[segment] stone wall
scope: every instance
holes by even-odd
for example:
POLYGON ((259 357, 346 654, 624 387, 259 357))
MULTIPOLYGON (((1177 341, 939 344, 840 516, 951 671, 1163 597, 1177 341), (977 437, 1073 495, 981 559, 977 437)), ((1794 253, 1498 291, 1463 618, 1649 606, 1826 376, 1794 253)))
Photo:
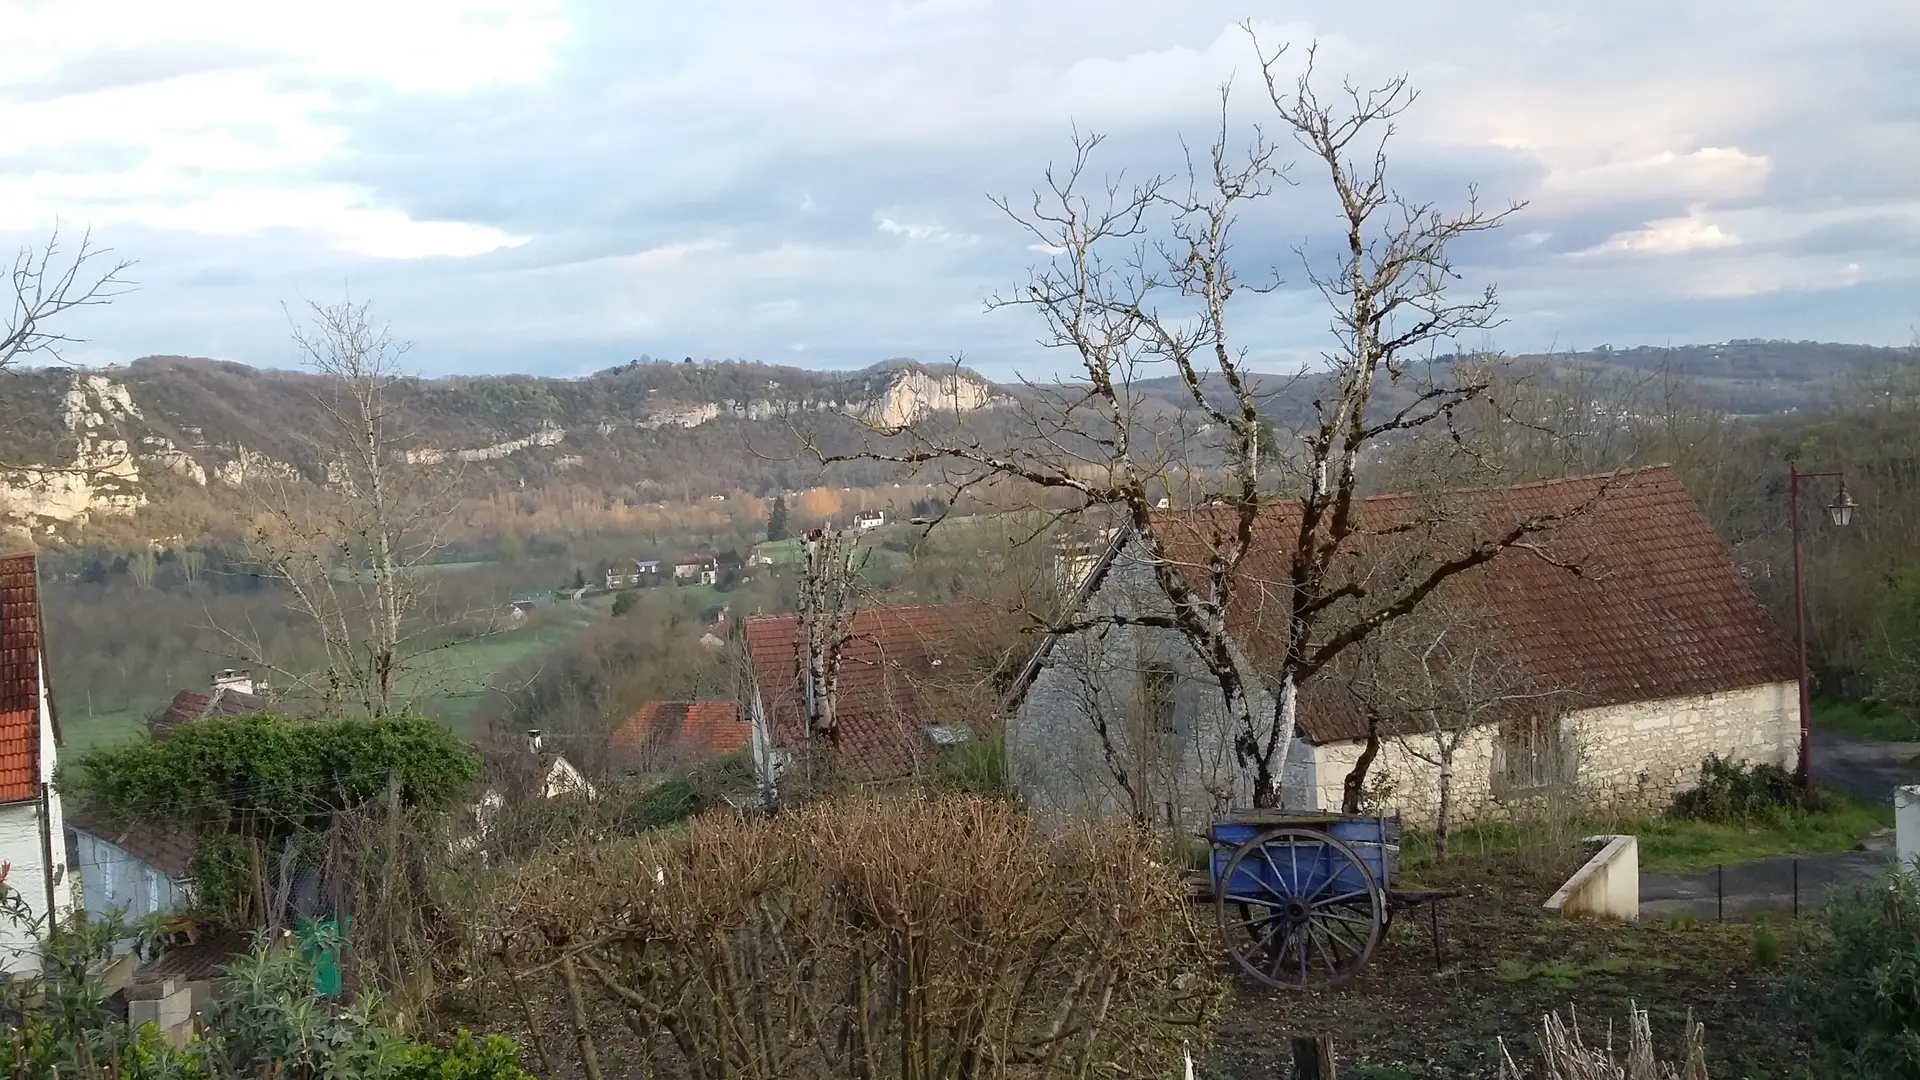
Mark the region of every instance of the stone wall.
MULTIPOLYGON (((1572 765, 1572 783, 1565 793, 1596 813, 1660 810, 1697 781, 1700 763, 1711 753, 1746 763, 1768 763, 1794 768, 1798 744, 1797 698, 1794 683, 1776 683, 1734 691, 1577 711, 1562 721, 1562 740, 1572 765)), ((1438 812, 1438 769, 1411 751, 1417 749, 1434 758, 1432 736, 1386 739, 1370 772, 1368 786, 1382 795, 1375 809, 1401 813, 1409 822, 1430 823, 1438 812)), ((1453 802, 1456 821, 1506 815, 1539 801, 1543 792, 1496 797, 1493 780, 1498 758, 1494 729, 1469 732, 1455 754, 1453 802)), ((1351 742, 1312 747, 1312 791, 1319 808, 1339 808, 1343 783, 1361 753, 1361 743, 1351 742)))
MULTIPOLYGON (((1251 804, 1250 784, 1233 751, 1234 726, 1213 676, 1182 634, 1170 629, 1106 624, 1059 637, 1008 723, 1006 733, 1009 783, 1038 812, 1057 815, 1121 815, 1135 812, 1197 827, 1212 815, 1251 804), (1154 667, 1171 674, 1171 719, 1164 731, 1159 719, 1143 716, 1142 679, 1154 667)), ((1166 612, 1169 606, 1145 563, 1129 558, 1123 549, 1082 612, 1090 619, 1123 611, 1136 617, 1166 612)), ((1312 748, 1295 739, 1283 787, 1289 805, 1305 805, 1312 748)), ((1271 716, 1271 697, 1256 688, 1254 704, 1256 715, 1271 716)))

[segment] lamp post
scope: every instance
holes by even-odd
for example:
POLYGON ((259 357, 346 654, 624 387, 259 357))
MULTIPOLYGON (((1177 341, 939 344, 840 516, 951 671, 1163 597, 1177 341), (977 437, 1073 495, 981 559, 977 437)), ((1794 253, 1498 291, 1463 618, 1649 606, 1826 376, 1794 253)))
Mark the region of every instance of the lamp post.
POLYGON ((1790 462, 1790 517, 1794 582, 1794 605, 1796 640, 1796 667, 1800 729, 1799 772, 1805 794, 1811 796, 1815 790, 1811 765, 1811 724, 1809 678, 1806 653, 1806 621, 1804 601, 1801 519, 1799 505, 1800 483, 1802 479, 1831 477, 1839 479, 1838 495, 1827 508, 1834 524, 1839 527, 1849 526, 1856 504, 1847 493, 1844 476, 1841 471, 1801 472, 1795 462, 1790 462))

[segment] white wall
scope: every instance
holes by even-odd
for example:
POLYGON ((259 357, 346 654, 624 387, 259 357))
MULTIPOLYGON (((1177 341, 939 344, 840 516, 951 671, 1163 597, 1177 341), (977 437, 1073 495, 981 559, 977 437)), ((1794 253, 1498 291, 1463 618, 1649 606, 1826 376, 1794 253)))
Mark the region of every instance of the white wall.
MULTIPOLYGON (((11 865, 6 883, 23 897, 34 918, 44 924, 47 912, 46 873, 38 800, 0 805, 0 859, 11 865)), ((65 831, 59 796, 55 793, 49 796, 53 872, 58 876, 53 897, 55 910, 63 918, 73 905, 73 886, 65 865, 65 831)), ((39 960, 30 928, 0 921, 0 970, 18 973, 39 970, 39 960)), ((41 783, 50 783, 58 760, 45 682, 43 657, 40 696, 41 783)))
POLYGON ((74 872, 79 876, 84 907, 90 919, 100 919, 119 909, 126 921, 133 922, 155 913, 167 913, 186 906, 188 899, 185 888, 155 867, 131 855, 108 841, 83 831, 74 833, 77 862, 74 872))
MULTIPOLYGON (((1583 710, 1566 717, 1562 736, 1574 761, 1573 794, 1597 811, 1654 811, 1667 807, 1674 795, 1695 785, 1702 761, 1711 753, 1740 762, 1796 767, 1799 735, 1795 684, 1777 683, 1726 692, 1583 710)), ((1409 746, 1431 751, 1431 737, 1384 741, 1370 774, 1389 778, 1391 789, 1380 809, 1399 812, 1411 822, 1431 822, 1437 811, 1437 769, 1409 752, 1409 746)), ((1490 728, 1468 734, 1454 757, 1455 818, 1462 821, 1506 811, 1492 795, 1495 732, 1490 728)), ((1315 746, 1313 788, 1321 808, 1338 809, 1344 781, 1360 754, 1360 742, 1315 746)))

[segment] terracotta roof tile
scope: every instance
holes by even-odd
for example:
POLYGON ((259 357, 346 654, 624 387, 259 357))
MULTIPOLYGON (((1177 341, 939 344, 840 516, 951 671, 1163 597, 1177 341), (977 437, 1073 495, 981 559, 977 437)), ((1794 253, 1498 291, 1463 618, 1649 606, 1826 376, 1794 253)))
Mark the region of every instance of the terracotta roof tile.
MULTIPOLYGON (((1711 526, 1670 468, 1659 467, 1509 487, 1421 496, 1396 495, 1365 499, 1357 518, 1371 539, 1355 545, 1359 556, 1334 572, 1347 581, 1384 559, 1395 574, 1424 573, 1437 559, 1531 521, 1545 523, 1538 533, 1441 585, 1432 599, 1459 604, 1485 619, 1500 636, 1502 645, 1540 681, 1591 707, 1723 691, 1794 679, 1793 659, 1773 621, 1737 570, 1711 526)), ((1262 601, 1280 596, 1288 545, 1297 529, 1298 504, 1281 504, 1264 513, 1228 620, 1256 657, 1271 649, 1282 606, 1262 601)), ((1302 708, 1302 728, 1317 742, 1363 737, 1360 718, 1335 695, 1308 689, 1302 708)), ((1191 514, 1169 540, 1189 561, 1201 561, 1212 519, 1191 514)))
POLYGON ((69 818, 69 827, 77 831, 86 832, 119 848, 128 854, 158 869, 178 882, 194 878, 193 862, 198 846, 193 832, 172 824, 144 821, 121 827, 81 813, 69 818))
POLYGON ((0 803, 23 801, 38 796, 40 754, 41 660, 37 582, 34 556, 29 553, 0 557, 0 803))
POLYGON ((724 701, 663 701, 645 703, 611 735, 609 747, 612 754, 649 769, 686 765, 731 753, 748 744, 751 732, 749 722, 741 716, 736 703, 724 701))
MULTIPOLYGON (((866 609, 854 614, 850 638, 842 650, 836 709, 840 768, 855 779, 888 779, 909 774, 931 749, 925 727, 940 720, 938 704, 942 686, 949 686, 968 669, 978 670, 995 643, 998 614, 982 604, 958 604, 866 609)), ((804 744, 805 713, 800 680, 800 624, 796 613, 750 617, 741 624, 757 686, 771 717, 775 744, 790 748, 804 744)))
POLYGON ((205 718, 251 715, 269 712, 273 706, 266 697, 227 688, 217 688, 212 694, 205 694, 184 690, 178 692, 165 711, 148 722, 150 737, 163 738, 173 729, 181 725, 205 718))

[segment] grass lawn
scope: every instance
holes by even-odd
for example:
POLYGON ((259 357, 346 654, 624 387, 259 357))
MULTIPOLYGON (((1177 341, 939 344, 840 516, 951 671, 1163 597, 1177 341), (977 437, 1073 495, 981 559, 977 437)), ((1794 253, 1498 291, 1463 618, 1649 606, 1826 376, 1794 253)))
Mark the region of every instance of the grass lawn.
MULTIPOLYGON (((1808 1036, 1778 986, 1820 946, 1812 923, 1795 926, 1655 920, 1632 923, 1565 919, 1546 913, 1539 905, 1578 862, 1571 852, 1557 862, 1500 856, 1461 858, 1403 874, 1406 887, 1465 888, 1466 896, 1447 901, 1438 915, 1443 959, 1437 970, 1427 910, 1400 912, 1368 966, 1350 986, 1327 992, 1267 993, 1242 981, 1195 1072, 1219 1080, 1261 1080, 1290 1074, 1290 1035, 1332 1033, 1341 1075, 1383 1080, 1494 1076, 1498 1039, 1524 1067, 1530 1067, 1543 1013, 1573 1007, 1588 1041, 1604 1041, 1610 1026, 1618 1037, 1631 1003, 1649 1012, 1658 1046, 1670 1054, 1689 1015, 1705 1025, 1711 1076, 1780 1080, 1810 1076, 1808 1036), (1759 934, 1772 938, 1769 949, 1755 946, 1759 934)), ((1213 932, 1211 907, 1195 911, 1213 932)))
MULTIPOLYGON (((1892 826, 1892 809, 1852 798, 1838 791, 1821 789, 1826 809, 1809 813, 1782 813, 1766 824, 1734 825, 1653 817, 1622 821, 1558 821, 1517 826, 1508 822, 1474 823, 1457 828, 1448 845, 1452 854, 1470 857, 1508 856, 1567 849, 1584 836, 1627 832, 1638 837, 1640 866, 1649 871, 1682 871, 1753 861, 1777 855, 1818 854, 1852 850, 1869 836, 1892 826)), ((1403 839, 1402 864, 1414 870, 1435 863, 1430 835, 1409 829, 1403 839)))
POLYGON ((1783 813, 1765 825, 1728 825, 1694 821, 1652 820, 1630 830, 1638 836, 1640 865, 1647 870, 1678 871, 1701 869, 1718 864, 1749 862, 1777 855, 1830 853, 1852 850, 1871 834, 1892 826, 1892 808, 1857 800, 1836 791, 1822 790, 1827 806, 1817 813, 1783 813))
POLYGON ((471 730, 473 714, 496 677, 531 656, 566 643, 581 631, 580 623, 570 619, 544 625, 509 631, 466 641, 421 656, 417 667, 402 678, 399 690, 403 697, 411 699, 422 713, 445 722, 461 738, 473 738, 477 733, 471 730))
POLYGON ((1920 740, 1920 721, 1909 713, 1888 706, 1834 698, 1816 698, 1811 703, 1813 724, 1821 728, 1859 737, 1898 742, 1920 740))

